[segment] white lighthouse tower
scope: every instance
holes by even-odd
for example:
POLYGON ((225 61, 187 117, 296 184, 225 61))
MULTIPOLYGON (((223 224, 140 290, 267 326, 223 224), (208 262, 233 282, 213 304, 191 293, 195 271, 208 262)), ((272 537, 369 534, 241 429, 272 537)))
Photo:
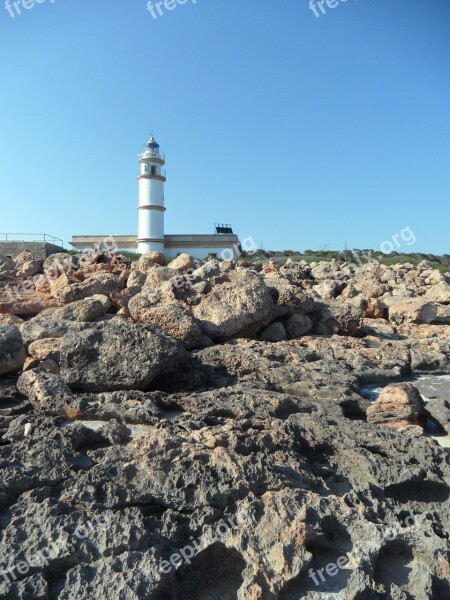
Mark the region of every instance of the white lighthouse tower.
POLYGON ((146 150, 139 157, 139 203, 138 210, 139 214, 138 245, 138 252, 142 254, 155 251, 164 253, 165 249, 164 242, 164 214, 165 210, 164 203, 164 184, 166 180, 166 170, 162 168, 165 163, 165 156, 160 151, 160 147, 152 135, 146 145, 146 150))

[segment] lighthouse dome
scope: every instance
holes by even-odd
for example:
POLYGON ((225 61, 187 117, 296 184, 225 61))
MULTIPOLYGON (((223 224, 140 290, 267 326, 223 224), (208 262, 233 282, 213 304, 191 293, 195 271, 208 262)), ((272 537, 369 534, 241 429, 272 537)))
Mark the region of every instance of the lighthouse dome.
POLYGON ((160 145, 158 144, 153 136, 151 136, 146 145, 148 148, 153 150, 158 151, 160 145))

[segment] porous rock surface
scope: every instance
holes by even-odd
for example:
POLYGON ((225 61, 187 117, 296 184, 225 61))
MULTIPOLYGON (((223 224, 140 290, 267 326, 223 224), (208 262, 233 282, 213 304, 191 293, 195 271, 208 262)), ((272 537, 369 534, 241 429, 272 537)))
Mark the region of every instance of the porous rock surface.
MULTIPOLYGON (((79 256, 45 288, 41 271, 33 275, 45 298, 59 297, 60 306, 37 310, 31 289, 29 303, 22 288, 25 259, 17 267, 5 260, 0 291, 0 310, 5 316, 0 328, 0 379, 0 597, 9 600, 187 600, 425 600, 450 598, 450 462, 448 453, 425 430, 426 418, 448 432, 449 404, 444 394, 425 404, 413 384, 398 381, 419 374, 450 374, 450 343, 445 276, 425 264, 353 268, 336 263, 287 263, 283 266, 211 261, 185 273, 186 256, 174 270, 163 266, 161 256, 143 256, 133 268, 121 257, 94 253, 79 256), (20 285, 20 304, 27 319, 22 324, 11 301, 1 303, 6 285, 20 285), (363 385, 388 384, 373 405, 363 395, 363 385)), ((41 268, 59 270, 60 256, 41 268)))

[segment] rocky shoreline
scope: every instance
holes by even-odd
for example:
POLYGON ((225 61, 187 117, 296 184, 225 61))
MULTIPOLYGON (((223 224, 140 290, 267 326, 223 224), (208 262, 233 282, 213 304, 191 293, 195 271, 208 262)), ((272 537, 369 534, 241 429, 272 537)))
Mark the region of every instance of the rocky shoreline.
POLYGON ((426 432, 430 424, 441 437, 450 434, 450 388, 424 399, 413 382, 417 376, 450 375, 450 277, 427 264, 369 265, 358 267, 336 263, 215 261, 199 264, 185 253, 166 266, 163 255, 149 254, 132 263, 125 257, 92 252, 78 255, 52 255, 43 262, 24 252, 13 259, 0 256, 0 598, 51 600, 99 599, 124 600, 292 600, 441 599, 450 597, 450 454, 426 432), (376 383, 384 388, 373 402, 363 389, 376 383))

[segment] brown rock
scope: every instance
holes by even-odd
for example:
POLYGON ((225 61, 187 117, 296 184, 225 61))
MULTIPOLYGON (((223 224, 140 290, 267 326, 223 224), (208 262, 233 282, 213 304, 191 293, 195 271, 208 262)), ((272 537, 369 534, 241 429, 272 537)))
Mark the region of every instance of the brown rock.
POLYGON ((16 267, 16 272, 18 276, 27 277, 32 277, 41 271, 43 266, 43 261, 34 257, 31 253, 25 251, 16 256, 14 260, 16 267))
POLYGON ((110 297, 124 288, 125 283, 122 277, 112 273, 101 271, 101 272, 91 275, 81 283, 74 283, 60 287, 56 290, 56 295, 59 300, 65 303, 81 300, 90 296, 99 295, 110 297))
POLYGON ((263 265, 262 270, 263 274, 274 273, 278 273, 278 268, 273 261, 269 261, 263 265))
POLYGON ((147 323, 152 323, 158 325, 167 333, 184 343, 187 348, 199 347, 202 337, 202 331, 198 322, 192 314, 192 312, 178 303, 173 303, 161 305, 152 305, 146 293, 142 292, 130 300, 128 308, 131 315, 135 320, 147 323))
POLYGON ((364 317, 366 318, 379 319, 383 319, 385 314, 386 306, 383 301, 378 298, 370 298, 367 302, 367 307, 364 311, 364 317))
POLYGON ((133 264, 132 269, 138 271, 146 273, 155 266, 153 265, 165 266, 165 257, 162 253, 156 252, 152 252, 141 255, 140 258, 133 264))
POLYGON ((194 257, 186 253, 182 253, 169 263, 168 267, 173 270, 186 271, 190 269, 196 269, 198 265, 194 257))
POLYGON ((427 291, 425 295, 429 300, 443 304, 450 304, 450 284, 445 281, 441 281, 439 284, 431 286, 427 291))
POLYGON ((399 383, 401 384, 390 385, 384 388, 380 394, 379 398, 367 409, 367 419, 369 423, 379 424, 396 429, 399 429, 408 425, 423 425, 425 420, 425 406, 422 398, 418 390, 411 383, 399 383))
POLYGON ((60 358, 60 349, 62 341, 62 338, 48 338, 37 340, 31 343, 28 348, 28 354, 32 357, 40 361, 44 361, 48 359, 52 359, 58 362, 60 358))
POLYGON ((428 324, 434 322, 437 316, 437 305, 422 299, 406 302, 402 302, 394 305, 389 308, 389 320, 399 325, 403 323, 428 324))
POLYGON ((210 294, 202 298, 201 302, 193 310, 194 314, 199 320, 204 334, 214 340, 224 340, 239 335, 250 335, 270 322, 273 305, 272 296, 262 277, 250 270, 243 270, 239 272, 233 272, 229 274, 230 282, 215 286, 210 294))

